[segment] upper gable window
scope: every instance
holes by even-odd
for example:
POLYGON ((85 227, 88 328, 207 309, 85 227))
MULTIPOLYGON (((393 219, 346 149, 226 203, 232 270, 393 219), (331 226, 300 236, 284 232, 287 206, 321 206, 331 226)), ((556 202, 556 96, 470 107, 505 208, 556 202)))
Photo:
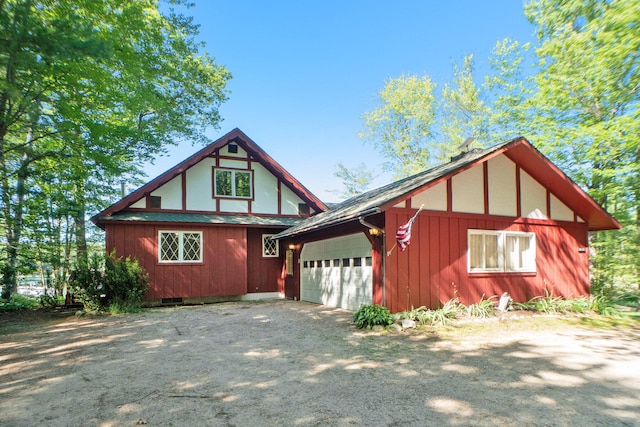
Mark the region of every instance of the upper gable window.
POLYGON ((161 208, 162 206, 161 200, 161 196, 151 196, 149 197, 150 201, 150 208, 161 208))
POLYGON ((253 194, 252 188, 253 184, 253 172, 249 170, 229 169, 214 168, 214 195, 217 197, 240 198, 251 199, 253 194))
POLYGON ((237 154, 238 152, 238 145, 234 144, 229 144, 227 148, 229 153, 237 154))

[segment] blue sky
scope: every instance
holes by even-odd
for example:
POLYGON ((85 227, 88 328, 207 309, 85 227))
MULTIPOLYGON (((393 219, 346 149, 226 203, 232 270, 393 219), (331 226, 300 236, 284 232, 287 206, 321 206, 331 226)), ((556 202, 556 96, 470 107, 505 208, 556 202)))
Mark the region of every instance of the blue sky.
MULTIPOLYGON (((187 11, 200 26, 200 40, 206 42, 206 50, 234 75, 228 86, 230 99, 219 109, 223 119, 219 130, 211 130, 207 135, 214 140, 237 127, 243 131, 311 191, 326 202, 339 202, 342 182, 333 175, 337 161, 354 167, 363 162, 379 175, 372 187, 387 183, 391 176, 382 172, 382 159, 371 145, 363 143, 358 134, 362 129, 361 115, 376 106, 376 95, 387 79, 406 74, 428 75, 440 86, 451 79, 453 61, 461 63, 464 56, 473 53, 476 59, 476 72, 479 77, 487 71, 486 59, 496 42, 507 37, 524 42, 534 40, 534 29, 525 18, 523 2, 518 0, 376 1, 349 0, 299 1, 196 0, 196 5, 187 11)), ((170 151, 169 156, 158 159, 143 169, 150 179, 155 177, 201 148, 184 142, 170 151)))

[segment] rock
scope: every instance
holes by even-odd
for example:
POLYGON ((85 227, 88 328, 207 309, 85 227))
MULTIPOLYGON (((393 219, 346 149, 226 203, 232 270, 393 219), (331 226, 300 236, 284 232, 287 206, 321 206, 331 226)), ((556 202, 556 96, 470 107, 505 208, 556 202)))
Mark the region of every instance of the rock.
POLYGON ((401 325, 397 323, 395 323, 391 325, 390 328, 393 332, 401 332, 403 330, 401 325))
POLYGON ((408 319, 403 319, 402 322, 402 328, 405 329, 414 328, 416 327, 416 323, 414 320, 408 319))
POLYGON ((81 317, 86 313, 82 310, 78 310, 77 312, 76 310, 75 316, 77 317, 81 317))
POLYGON ((372 328, 373 332, 380 332, 384 331, 384 327, 381 325, 374 325, 372 328))

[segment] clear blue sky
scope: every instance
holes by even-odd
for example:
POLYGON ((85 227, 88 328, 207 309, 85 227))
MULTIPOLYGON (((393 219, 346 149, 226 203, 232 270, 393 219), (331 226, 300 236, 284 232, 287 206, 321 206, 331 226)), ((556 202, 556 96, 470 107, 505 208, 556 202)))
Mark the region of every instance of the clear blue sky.
MULTIPOLYGON (((206 50, 234 75, 229 84, 229 100, 222 105, 220 112, 224 120, 219 130, 212 130, 208 135, 213 141, 237 126, 311 191, 326 202, 340 201, 340 197, 331 190, 341 190, 342 182, 334 176, 336 162, 341 161, 348 167, 364 163, 381 174, 372 187, 387 183, 391 175, 382 173, 382 159, 371 145, 365 144, 358 137, 363 113, 374 108, 377 94, 387 79, 406 74, 429 75, 439 85, 451 80, 453 60, 460 63, 465 55, 474 53, 478 77, 487 71, 486 60, 496 41, 509 37, 524 42, 532 40, 534 29, 524 17, 523 1, 518 0, 372 1, 356 0, 292 1, 196 0, 196 5, 187 11, 200 26, 200 40, 206 42, 206 50)), ((144 169, 149 178, 153 178, 202 148, 186 142, 144 169)))

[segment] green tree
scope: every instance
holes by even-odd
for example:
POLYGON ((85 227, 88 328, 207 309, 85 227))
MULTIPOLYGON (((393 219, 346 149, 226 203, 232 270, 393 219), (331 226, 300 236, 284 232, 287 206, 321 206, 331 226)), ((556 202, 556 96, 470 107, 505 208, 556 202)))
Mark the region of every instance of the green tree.
POLYGON ((364 114, 363 119, 364 130, 360 135, 364 140, 373 144, 374 148, 379 149, 386 161, 385 169, 394 171, 397 177, 406 176, 424 169, 430 164, 430 149, 429 144, 434 136, 434 126, 436 118, 436 110, 435 85, 428 76, 404 76, 394 79, 389 79, 379 94, 379 105, 373 110, 364 114))
MULTIPOLYGON (((38 176, 49 167, 66 170, 73 184, 67 197, 80 256, 86 251, 84 223, 86 214, 104 203, 104 189, 127 175, 135 175, 141 163, 183 138, 200 143, 205 140, 204 130, 219 124, 218 106, 226 99, 225 86, 230 76, 225 68, 215 64, 202 45, 196 42, 197 30, 190 18, 172 12, 160 13, 158 1, 55 0, 46 2, 33 0, 5 0, 0 3, 0 191, 2 228, 4 232, 3 296, 7 297, 15 288, 17 266, 19 262, 28 199, 35 196, 38 176), (95 188, 102 192, 90 194, 95 188)), ((186 4, 180 0, 171 4, 186 4)))
POLYGON ((535 78, 536 90, 530 101, 536 115, 537 141, 540 148, 548 155, 597 201, 625 225, 622 230, 595 234, 591 240, 596 252, 593 258, 596 283, 630 282, 635 284, 639 279, 640 262, 637 255, 640 244, 640 3, 634 0, 555 1, 551 0, 533 0, 526 5, 526 14, 538 29, 539 46, 536 50, 540 68, 535 78))
POLYGON ((535 89, 535 57, 530 43, 521 44, 517 41, 507 38, 496 43, 489 57, 490 73, 486 75, 482 86, 487 98, 488 117, 487 122, 487 139, 493 141, 505 141, 517 136, 531 136, 536 134, 537 128, 534 111, 530 101, 535 89))
POLYGON ((468 136, 474 136, 483 144, 488 131, 489 110, 483 99, 482 89, 475 84, 473 70, 473 55, 464 58, 462 67, 454 64, 454 74, 452 84, 446 83, 440 92, 436 92, 436 85, 429 76, 401 76, 395 79, 389 79, 379 94, 378 106, 363 115, 363 130, 360 135, 366 142, 370 142, 386 158, 385 169, 394 171, 396 179, 424 170, 437 163, 445 162, 453 155, 458 154, 458 147, 468 136))
POLYGON ((441 95, 441 103, 438 116, 440 120, 439 126, 441 135, 433 145, 436 158, 439 164, 448 161, 450 157, 459 153, 458 145, 471 135, 482 144, 487 141, 488 136, 487 121, 489 113, 489 108, 483 99, 482 88, 476 85, 474 78, 474 62, 473 55, 469 55, 464 58, 462 67, 453 63, 453 84, 445 83, 441 95))
POLYGON ((350 168, 346 167, 341 161, 336 164, 336 168, 334 175, 342 180, 343 186, 343 191, 335 191, 341 196, 346 199, 357 195, 367 191, 372 181, 375 177, 374 173, 369 169, 365 163, 360 163, 358 166, 350 168))

